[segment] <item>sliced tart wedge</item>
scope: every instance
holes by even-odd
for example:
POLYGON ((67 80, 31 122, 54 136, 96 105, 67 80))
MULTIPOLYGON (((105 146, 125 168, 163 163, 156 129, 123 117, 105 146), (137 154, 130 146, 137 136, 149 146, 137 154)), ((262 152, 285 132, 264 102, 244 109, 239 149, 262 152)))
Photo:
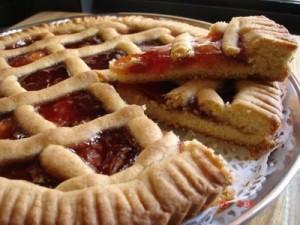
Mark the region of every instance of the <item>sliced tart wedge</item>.
POLYGON ((223 81, 201 80, 192 80, 184 83, 159 82, 135 85, 118 83, 116 87, 121 96, 131 104, 135 104, 146 105, 146 113, 151 117, 158 120, 172 125, 189 128, 201 133, 241 145, 246 146, 251 149, 254 156, 258 155, 263 152, 276 146, 276 142, 273 137, 281 124, 282 114, 282 91, 278 83, 274 82, 239 81, 229 80, 223 81))
POLYGON ((283 81, 290 73, 289 63, 298 45, 286 28, 263 16, 251 16, 249 17, 237 17, 232 19, 229 23, 219 22, 211 26, 209 34, 204 37, 194 37, 187 33, 182 34, 177 36, 171 44, 154 48, 149 51, 136 54, 131 54, 114 61, 110 64, 110 69, 115 79, 122 82, 134 83, 135 82, 148 82, 196 78, 221 79, 239 79, 252 78, 273 81, 283 81))

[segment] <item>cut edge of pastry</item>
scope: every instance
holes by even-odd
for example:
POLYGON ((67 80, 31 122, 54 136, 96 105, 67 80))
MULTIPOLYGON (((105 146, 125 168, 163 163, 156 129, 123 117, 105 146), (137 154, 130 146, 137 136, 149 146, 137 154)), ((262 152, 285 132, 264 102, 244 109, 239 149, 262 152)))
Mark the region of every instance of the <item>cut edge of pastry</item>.
POLYGON ((123 98, 130 103, 132 103, 146 106, 146 114, 152 118, 171 125, 175 127, 183 127, 188 128, 200 133, 235 144, 243 146, 250 150, 251 155, 255 158, 257 158, 267 151, 274 149, 278 144, 274 137, 280 125, 276 124, 277 128, 272 133, 263 135, 260 133, 254 133, 242 132, 240 128, 237 128, 225 123, 220 123, 220 121, 208 120, 205 118, 194 114, 188 111, 181 111, 177 109, 172 109, 165 107, 167 106, 150 99, 136 89, 132 88, 131 89, 127 88, 117 87, 118 91, 123 98))

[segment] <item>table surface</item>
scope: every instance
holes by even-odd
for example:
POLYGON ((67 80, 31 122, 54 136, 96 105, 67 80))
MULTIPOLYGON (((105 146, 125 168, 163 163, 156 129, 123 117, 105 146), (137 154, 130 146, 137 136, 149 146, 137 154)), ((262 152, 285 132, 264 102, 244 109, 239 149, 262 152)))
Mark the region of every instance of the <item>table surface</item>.
MULTIPOLYGON (((263 210, 253 219, 247 225, 266 225, 264 224, 273 225, 300 225, 300 207, 297 200, 300 199, 300 172, 299 172, 293 179, 287 187, 280 195, 280 196, 269 205, 263 210)), ((82 13, 58 12, 41 12, 30 17, 26 19, 15 25, 15 26, 19 26, 48 20, 66 17, 70 16, 83 15, 82 13)), ((300 49, 297 53, 295 62, 292 66, 295 73, 300 76, 299 70, 300 68, 300 49)), ((300 44, 300 36, 296 36, 299 42, 300 44)))

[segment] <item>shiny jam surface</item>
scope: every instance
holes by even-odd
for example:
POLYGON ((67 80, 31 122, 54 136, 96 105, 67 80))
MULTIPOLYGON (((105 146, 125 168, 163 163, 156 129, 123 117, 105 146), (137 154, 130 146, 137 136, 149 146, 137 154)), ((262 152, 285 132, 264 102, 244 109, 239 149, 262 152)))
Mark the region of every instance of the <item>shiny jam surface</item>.
POLYGON ((28 64, 37 60, 49 54, 47 52, 46 50, 38 50, 36 51, 30 52, 20 55, 10 58, 7 60, 9 65, 13 67, 19 67, 28 64))
POLYGON ((84 62, 92 69, 107 69, 109 66, 109 61, 111 61, 113 59, 118 59, 123 56, 127 55, 127 53, 121 50, 112 50, 100 54, 83 58, 84 62))
POLYGON ((27 46, 31 45, 32 43, 36 41, 41 40, 41 37, 37 36, 38 37, 29 37, 19 40, 12 44, 5 47, 7 48, 4 48, 8 50, 10 49, 14 49, 27 46))
POLYGON ((64 45, 66 49, 67 48, 73 49, 76 48, 80 48, 85 46, 94 45, 102 43, 102 41, 100 37, 98 36, 94 36, 87 38, 82 40, 82 41, 71 43, 69 43, 64 45))
POLYGON ((59 82, 68 78, 69 76, 67 71, 64 65, 62 64, 58 64, 58 65, 50 67, 45 69, 39 70, 33 73, 23 76, 18 79, 19 82, 22 87, 29 91, 38 90, 51 86, 59 82))
POLYGON ((230 62, 233 63, 238 63, 242 62, 242 59, 238 57, 234 58, 225 56, 222 52, 220 42, 216 41, 205 44, 197 43, 194 48, 195 54, 190 57, 181 58, 177 59, 173 59, 170 54, 170 46, 164 46, 158 49, 157 48, 146 52, 142 54, 132 55, 119 59, 114 65, 114 69, 124 74, 141 74, 146 73, 159 76, 164 73, 171 70, 175 70, 178 68, 182 68, 189 67, 193 65, 201 65, 201 67, 211 68, 211 66, 217 65, 222 66, 222 63, 230 62))
POLYGON ((90 94, 86 91, 78 91, 43 104, 36 106, 36 110, 46 119, 53 122, 59 126, 65 126, 70 127, 78 125, 78 124, 92 120, 100 116, 107 114, 107 113, 102 107, 101 102, 97 100, 94 96, 90 94))
POLYGON ((137 142, 131 135, 129 130, 125 127, 121 127, 103 131, 104 132, 99 133, 90 140, 80 144, 74 146, 70 146, 71 149, 83 159, 98 173, 109 175, 113 174, 127 168, 133 164, 141 149, 137 142))
POLYGON ((29 136, 17 123, 12 113, 6 113, 8 114, 1 115, 0 118, 0 139, 10 139, 15 140, 25 138, 29 136))
POLYGON ((56 179, 47 174, 47 173, 41 166, 37 158, 28 162, 16 162, 12 165, 2 166, 0 166, 0 176, 3 177, 10 179, 21 180, 25 180, 33 183, 36 184, 50 188, 54 188, 61 182, 56 179))

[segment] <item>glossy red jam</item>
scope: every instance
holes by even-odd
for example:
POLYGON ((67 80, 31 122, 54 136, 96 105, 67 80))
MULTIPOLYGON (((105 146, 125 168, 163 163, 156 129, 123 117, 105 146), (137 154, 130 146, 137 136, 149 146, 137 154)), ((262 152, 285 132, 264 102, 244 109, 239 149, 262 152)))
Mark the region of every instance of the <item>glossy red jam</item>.
POLYGON ((96 45, 102 43, 102 41, 100 37, 96 36, 91 36, 93 37, 90 37, 78 42, 70 43, 63 45, 66 47, 64 48, 69 48, 71 49, 85 47, 83 46, 96 45))
POLYGON ((123 74, 148 74, 160 76, 167 72, 176 70, 178 68, 186 68, 191 66, 196 65, 207 68, 208 69, 216 65, 222 66, 228 62, 235 63, 239 63, 243 62, 241 58, 238 57, 234 58, 225 56, 222 52, 220 42, 212 42, 207 44, 200 44, 196 45, 194 49, 195 53, 194 56, 176 59, 172 58, 170 54, 170 46, 163 47, 161 48, 148 51, 142 54, 132 55, 119 59, 114 65, 112 69, 123 74))
POLYGON ((12 44, 5 47, 7 48, 4 48, 8 50, 10 49, 14 49, 22 47, 28 46, 35 42, 36 41, 41 40, 41 37, 37 36, 35 37, 29 37, 19 40, 12 44))
POLYGON ((36 107, 37 111, 46 119, 53 122, 59 126, 64 126, 71 127, 79 124, 85 122, 92 120, 100 116, 107 114, 107 112, 102 108, 102 104, 92 95, 85 91, 80 91, 73 93, 43 104, 36 107))
POLYGON ((6 113, 8 114, 1 115, 0 118, 0 139, 14 139, 14 140, 23 138, 28 137, 28 135, 17 123, 12 113, 6 113))
POLYGON ((18 79, 19 82, 22 87, 29 91, 38 90, 45 88, 46 88, 66 79, 69 77, 68 73, 64 65, 62 64, 58 64, 58 65, 44 69, 36 71, 36 72, 23 76, 18 79))
POLYGON ((0 167, 0 176, 3 177, 10 179, 21 180, 29 181, 29 182, 50 188, 55 188, 60 182, 56 179, 47 174, 46 172, 41 166, 37 158, 33 160, 28 162, 15 162, 13 165, 3 166, 0 167))
POLYGON ((113 59, 117 59, 123 56, 127 55, 127 53, 121 50, 111 50, 113 51, 108 51, 101 54, 96 55, 84 58, 83 59, 86 64, 92 69, 107 69, 109 66, 109 61, 111 61, 113 59))
POLYGON ((110 175, 125 169, 133 164, 141 149, 137 142, 132 136, 129 131, 126 127, 122 127, 103 131, 104 132, 99 133, 94 137, 90 140, 80 144, 69 147, 88 163, 98 173, 110 175))
POLYGON ((28 64, 37 60, 49 54, 47 52, 46 50, 38 50, 36 51, 30 52, 10 58, 7 60, 9 65, 13 67, 19 67, 28 64))

